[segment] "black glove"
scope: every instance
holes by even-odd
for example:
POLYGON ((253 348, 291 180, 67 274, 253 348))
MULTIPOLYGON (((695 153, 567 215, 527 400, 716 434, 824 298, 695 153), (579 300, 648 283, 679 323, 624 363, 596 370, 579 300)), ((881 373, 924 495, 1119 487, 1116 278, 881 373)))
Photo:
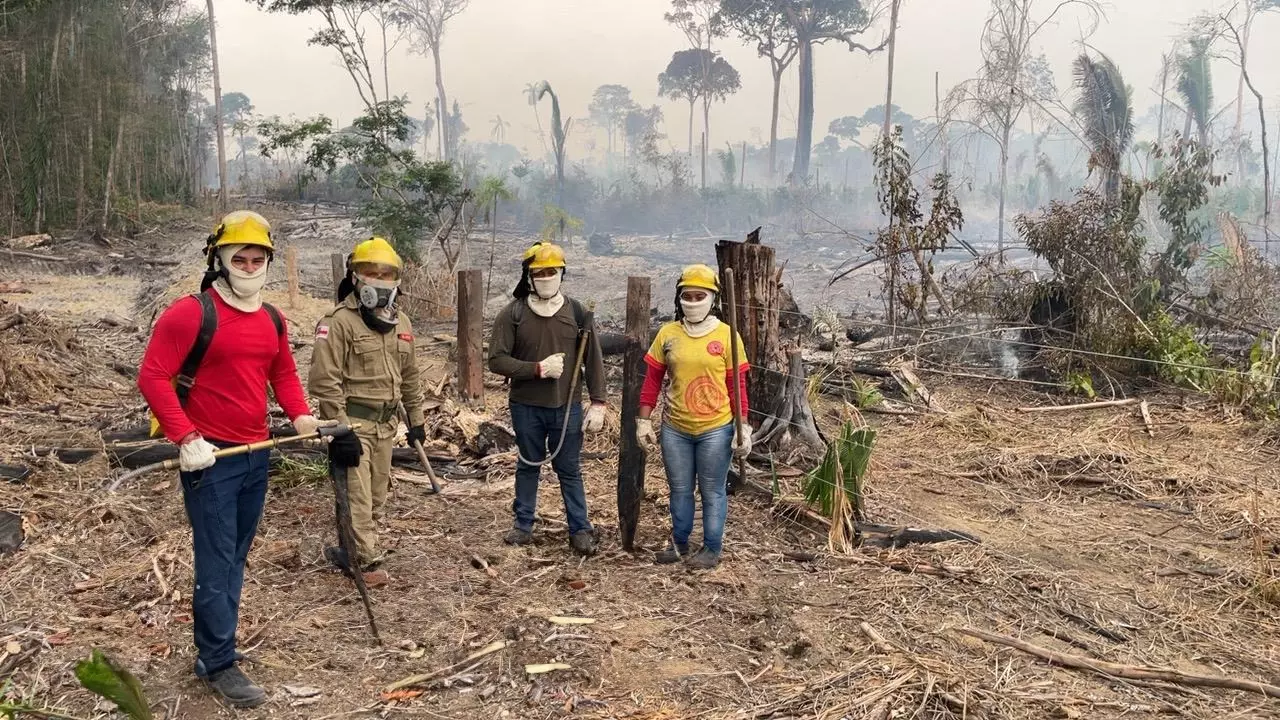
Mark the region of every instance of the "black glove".
POLYGON ((358 466, 363 452, 362 444, 354 432, 349 432, 333 437, 329 444, 329 459, 335 466, 347 468, 358 466))
POLYGON ((410 447, 416 447, 417 442, 425 445, 426 439, 425 425, 418 425, 409 429, 407 435, 407 441, 410 447))

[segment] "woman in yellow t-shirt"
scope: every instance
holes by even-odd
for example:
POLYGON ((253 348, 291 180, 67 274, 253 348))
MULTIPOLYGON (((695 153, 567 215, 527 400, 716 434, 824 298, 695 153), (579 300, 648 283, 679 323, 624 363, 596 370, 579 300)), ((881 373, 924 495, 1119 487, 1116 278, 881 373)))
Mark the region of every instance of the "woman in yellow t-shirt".
POLYGON ((669 486, 672 537, 668 547, 656 554, 657 563, 674 563, 683 558, 695 569, 712 569, 719 563, 727 506, 726 481, 732 457, 748 455, 751 445, 751 427, 744 424, 743 436, 735 438, 732 395, 738 396, 744 418, 747 414, 746 376, 749 365, 741 360, 737 393, 730 392, 734 382, 730 341, 737 343, 739 359, 747 357, 740 338, 732 337, 728 326, 714 312, 721 292, 716 272, 704 264, 685 267, 677 284, 676 320, 663 325, 645 357, 647 372, 641 395, 636 434, 640 445, 652 451, 659 444, 650 419, 665 377, 670 374, 664 423, 661 427, 661 450, 669 486), (693 526, 695 481, 701 494, 703 511, 703 547, 690 558, 688 542, 693 526))

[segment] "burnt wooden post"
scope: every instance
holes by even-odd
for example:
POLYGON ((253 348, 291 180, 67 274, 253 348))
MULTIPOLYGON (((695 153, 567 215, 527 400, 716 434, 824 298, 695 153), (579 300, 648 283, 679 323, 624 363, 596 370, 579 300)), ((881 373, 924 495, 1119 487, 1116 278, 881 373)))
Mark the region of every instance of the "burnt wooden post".
POLYGON ((331 265, 333 281, 333 295, 335 302, 341 302, 338 293, 342 280, 346 277, 345 258, 341 253, 333 253, 331 256, 331 265))
POLYGON ((753 233, 746 242, 720 241, 715 248, 723 285, 726 268, 733 270, 734 293, 737 300, 737 314, 734 325, 744 344, 748 360, 752 369, 748 377, 748 395, 753 413, 778 416, 786 378, 775 372, 761 371, 767 369, 785 372, 786 364, 779 337, 781 301, 774 249, 759 243, 758 236, 753 233))
POLYGON ((459 310, 457 324, 458 346, 458 389, 460 397, 466 401, 475 401, 483 396, 482 335, 484 294, 481 270, 476 269, 458 270, 457 279, 457 298, 459 310))
POLYGON ((289 299, 291 309, 297 309, 299 301, 299 278, 297 258, 297 250, 294 245, 290 245, 286 248, 285 253, 289 299))
POLYGON ((646 451, 637 443, 635 435, 640 396, 646 370, 644 357, 649 339, 650 307, 650 279, 646 277, 629 277, 627 284, 626 323, 621 434, 619 445, 618 480, 617 492, 619 527, 623 548, 628 551, 633 551, 643 492, 646 461, 646 451))

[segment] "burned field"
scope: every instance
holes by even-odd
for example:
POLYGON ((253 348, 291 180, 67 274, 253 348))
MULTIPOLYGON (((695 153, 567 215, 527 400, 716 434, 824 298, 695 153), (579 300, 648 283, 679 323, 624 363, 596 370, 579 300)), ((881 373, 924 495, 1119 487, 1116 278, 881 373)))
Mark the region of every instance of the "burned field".
MULTIPOLYGON (((1197 397, 1154 388, 1138 404, 1045 412, 1027 410, 1075 401, 1042 393, 1034 385, 916 370, 933 395, 928 407, 865 416, 879 432, 864 492, 868 522, 882 526, 951 529, 980 539, 896 547, 891 535, 848 553, 829 552, 827 526, 799 508, 802 462, 754 462, 756 483, 778 481, 782 503, 746 491, 731 497, 724 564, 702 575, 651 562, 669 523, 661 464, 649 459, 635 554, 620 548, 616 509, 619 367, 610 366, 612 421, 587 444, 584 472, 602 552, 586 561, 569 553, 555 477, 544 477, 535 546, 516 549, 500 544, 510 521, 513 457, 502 445, 506 392, 492 381, 483 408, 466 408, 453 396, 452 323, 423 321, 418 352, 428 381, 428 428, 445 491, 431 496, 410 459, 395 471, 397 482, 383 524, 391 583, 373 594, 383 646, 373 645, 355 589, 320 557, 333 535, 332 497, 318 453, 290 453, 277 464, 261 530, 249 560, 239 630, 249 673, 271 692, 269 703, 243 717, 962 718, 1278 717, 1275 552, 1278 498, 1274 434, 1197 397)), ((0 461, 14 478, 0 483, 10 548, 0 558, 0 667, 9 699, 76 717, 109 717, 71 674, 75 662, 99 647, 140 678, 157 718, 230 717, 192 677, 190 540, 174 477, 156 472, 110 495, 103 486, 120 472, 108 459, 143 448, 118 433, 141 426, 146 414, 132 381, 154 306, 192 288, 189 267, 73 274, 61 262, 7 259, 3 280, 26 283, 0 305, 0 461), (88 284, 105 292, 85 305, 57 303, 88 284)), ((275 282, 269 299, 285 308, 302 372, 310 355, 310 326, 326 306, 328 246, 299 246, 303 297, 295 308, 275 282)), ((850 411, 836 398, 815 392, 815 420, 829 437, 850 411)), ((198 243, 197 232, 175 230, 168 255, 198 243)))

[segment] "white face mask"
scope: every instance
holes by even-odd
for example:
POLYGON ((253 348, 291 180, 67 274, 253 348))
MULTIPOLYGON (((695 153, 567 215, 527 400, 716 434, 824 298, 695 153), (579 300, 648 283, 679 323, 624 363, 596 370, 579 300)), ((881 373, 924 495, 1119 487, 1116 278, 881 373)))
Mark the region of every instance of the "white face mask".
POLYGON ((534 293, 541 299, 550 299, 556 296, 560 291, 562 279, 562 272, 557 272, 554 276, 545 278, 533 278, 534 293))
POLYGON ((269 261, 256 271, 251 273, 237 269, 232 264, 232 259, 236 253, 245 247, 244 245, 228 245, 219 250, 219 259, 222 266, 226 270, 228 283, 233 293, 241 299, 250 299, 256 297, 265 285, 269 261))
POLYGON ((682 298, 680 300, 680 304, 685 321, 695 325, 705 320, 710 313, 714 296, 708 293, 703 300, 694 302, 687 301, 682 298))

